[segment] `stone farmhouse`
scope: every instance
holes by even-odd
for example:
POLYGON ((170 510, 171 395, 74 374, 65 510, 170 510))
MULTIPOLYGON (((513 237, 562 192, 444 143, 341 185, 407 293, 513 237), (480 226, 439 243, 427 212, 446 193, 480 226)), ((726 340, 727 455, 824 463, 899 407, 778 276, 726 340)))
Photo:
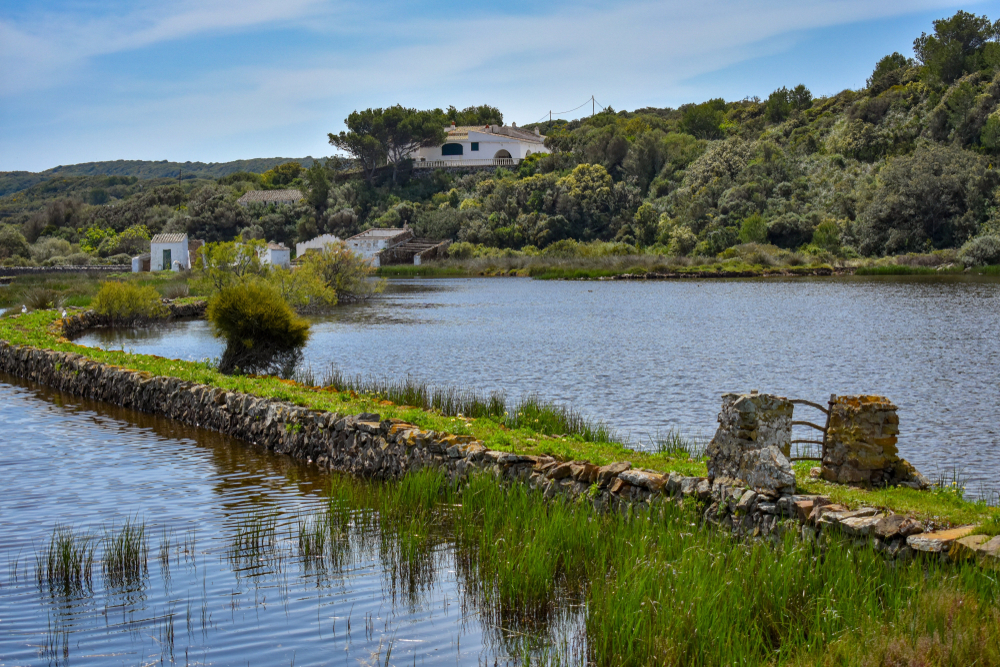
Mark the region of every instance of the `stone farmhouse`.
POLYGON ((443 145, 419 149, 411 154, 414 169, 428 168, 513 166, 533 153, 548 153, 552 152, 544 145, 545 137, 536 130, 532 132, 520 129, 514 123, 510 126, 494 125, 472 126, 457 126, 453 123, 445 129, 448 138, 443 145))

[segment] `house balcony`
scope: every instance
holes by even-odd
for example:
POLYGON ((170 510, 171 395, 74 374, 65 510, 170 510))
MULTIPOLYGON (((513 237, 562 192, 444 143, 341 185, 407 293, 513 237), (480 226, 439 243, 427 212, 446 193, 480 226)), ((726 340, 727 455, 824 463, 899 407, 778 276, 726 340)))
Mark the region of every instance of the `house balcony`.
POLYGON ((511 167, 516 166, 523 160, 519 158, 486 158, 484 159, 464 159, 413 161, 413 169, 420 169, 455 168, 468 167, 511 167))

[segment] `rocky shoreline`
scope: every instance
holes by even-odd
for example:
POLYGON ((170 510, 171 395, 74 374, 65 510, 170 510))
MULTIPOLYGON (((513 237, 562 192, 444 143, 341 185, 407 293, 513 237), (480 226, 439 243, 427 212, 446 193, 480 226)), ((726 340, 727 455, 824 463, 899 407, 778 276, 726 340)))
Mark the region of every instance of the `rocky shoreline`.
MULTIPOLYGON (((1000 537, 976 536, 973 525, 927 533, 919 520, 873 508, 849 509, 824 496, 795 494, 786 474, 768 474, 780 482, 753 484, 730 476, 736 468, 707 477, 688 477, 639 469, 625 461, 599 467, 585 461, 560 461, 548 456, 529 456, 489 449, 472 437, 425 430, 396 419, 384 419, 373 413, 349 415, 313 410, 276 400, 103 364, 80 355, 0 342, 0 370, 72 394, 174 419, 192 425, 218 431, 278 454, 287 455, 324 469, 379 480, 396 479, 410 471, 426 468, 444 469, 456 481, 474 472, 486 472, 508 483, 525 483, 550 498, 560 495, 591 503, 600 511, 686 499, 702 504, 704 520, 739 537, 779 537, 790 530, 805 540, 845 538, 869 544, 889 558, 909 558, 919 554, 947 560, 976 560, 986 566, 1000 567, 1000 537)), ((60 320, 63 336, 75 335, 104 321, 91 312, 60 320)), ((199 303, 171 307, 173 317, 193 316, 199 303)), ((722 417, 732 420, 724 405, 722 417)))

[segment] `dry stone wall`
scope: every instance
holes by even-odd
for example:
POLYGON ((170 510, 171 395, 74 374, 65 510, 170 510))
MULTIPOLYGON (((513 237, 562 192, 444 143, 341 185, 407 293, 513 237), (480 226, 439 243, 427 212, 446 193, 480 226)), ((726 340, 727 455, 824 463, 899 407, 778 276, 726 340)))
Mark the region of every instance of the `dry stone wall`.
MULTIPOLYGON (((275 400, 107 365, 74 354, 14 345, 0 340, 0 371, 80 396, 178 420, 185 423, 222 432, 279 454, 287 455, 323 468, 375 479, 392 479, 421 468, 442 469, 457 481, 478 470, 510 483, 524 483, 550 497, 562 496, 593 504, 599 511, 688 499, 703 505, 705 520, 740 536, 777 538, 789 529, 812 541, 836 534, 871 544, 891 558, 905 558, 921 551, 942 558, 975 558, 985 564, 1000 565, 1000 541, 974 536, 971 526, 942 533, 927 533, 919 522, 872 508, 851 511, 822 496, 793 495, 783 477, 775 490, 763 484, 756 488, 734 478, 718 475, 713 479, 636 469, 627 461, 598 467, 586 461, 560 461, 548 456, 531 456, 492 450, 470 436, 440 433, 372 413, 349 415, 313 410, 275 400)), ((756 414, 784 414, 782 402, 761 397, 752 402, 756 414), (774 410, 756 411, 759 406, 771 406, 774 410)), ((748 412, 733 399, 726 423, 748 412)), ((754 451, 778 447, 770 442, 754 451)))
POLYGON ((896 406, 888 399, 880 396, 858 395, 837 397, 831 402, 827 444, 822 461, 821 476, 830 482, 872 485, 890 485, 903 484, 922 489, 930 484, 911 464, 898 456, 897 442, 899 431, 899 420, 896 406))
POLYGON ((795 478, 788 460, 791 437, 793 406, 785 397, 752 392, 748 394, 725 394, 718 419, 719 427, 707 449, 709 479, 746 485, 760 492, 777 493, 793 493, 795 486, 795 478))

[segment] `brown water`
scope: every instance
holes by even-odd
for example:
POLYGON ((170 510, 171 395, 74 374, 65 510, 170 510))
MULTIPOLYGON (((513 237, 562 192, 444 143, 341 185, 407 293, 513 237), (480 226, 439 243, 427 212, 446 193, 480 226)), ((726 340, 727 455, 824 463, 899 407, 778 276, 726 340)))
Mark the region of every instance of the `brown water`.
POLYGON ((330 479, 310 468, 217 434, 171 421, 65 395, 0 375, 0 429, 5 435, 0 460, 0 665, 156 665, 438 665, 519 664, 524 656, 581 650, 582 612, 567 609, 555 626, 526 638, 521 627, 498 627, 492 610, 479 608, 467 593, 447 534, 439 535, 419 570, 401 568, 392 537, 352 528, 338 560, 305 558, 298 549, 299 520, 322 508, 330 479), (100 561, 94 565, 92 584, 69 590, 37 580, 35 556, 58 524, 100 536, 106 527, 118 528, 129 518, 144 520, 149 548, 146 568, 125 579, 104 576, 100 561), (274 532, 265 549, 233 549, 236 533, 264 516, 274 516, 274 532))
MULTIPOLYGON (((385 297, 371 304, 343 308, 314 324, 305 362, 320 372, 332 365, 349 374, 415 378, 439 386, 471 387, 482 391, 505 390, 511 399, 531 391, 607 422, 640 448, 671 427, 704 439, 713 434, 722 392, 756 389, 825 404, 831 394, 873 393, 888 396, 900 407, 900 453, 932 477, 960 473, 973 493, 990 494, 1000 483, 1000 284, 996 278, 918 276, 654 282, 580 282, 515 279, 449 279, 392 281, 385 297)), ((205 322, 195 321, 141 331, 97 331, 77 342, 186 359, 217 358, 222 347, 205 322)), ((819 415, 799 407, 798 417, 816 421, 819 415)))

